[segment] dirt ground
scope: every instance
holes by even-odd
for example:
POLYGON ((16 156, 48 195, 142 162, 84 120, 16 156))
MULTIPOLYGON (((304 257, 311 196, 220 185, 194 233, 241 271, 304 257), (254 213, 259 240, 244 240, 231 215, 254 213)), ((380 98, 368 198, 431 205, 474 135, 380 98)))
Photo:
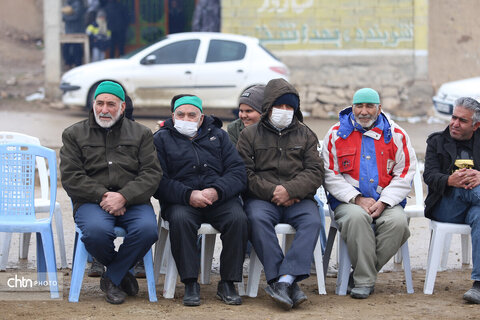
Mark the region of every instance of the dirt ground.
MULTIPOLYGON (((216 284, 219 279, 218 273, 213 275, 211 285, 201 285, 202 306, 195 308, 182 306, 183 286, 179 283, 174 299, 168 300, 161 297, 163 285, 163 276, 157 288, 158 303, 149 303, 145 280, 140 280, 140 293, 136 298, 128 298, 123 305, 114 306, 105 302, 98 285, 99 279, 85 277, 79 303, 68 303, 68 293, 71 269, 59 270, 59 276, 64 280, 63 299, 57 300, 28 301, 18 296, 16 301, 0 301, 0 319, 85 319, 106 318, 129 319, 134 318, 149 319, 344 319, 479 319, 480 306, 467 304, 462 299, 462 295, 471 285, 470 276, 471 266, 461 267, 457 256, 455 266, 437 274, 434 294, 429 296, 422 293, 425 275, 426 253, 428 246, 428 229, 426 222, 412 235, 411 246, 417 246, 417 249, 411 249, 412 255, 413 278, 415 293, 410 295, 406 293, 402 270, 397 272, 398 266, 391 267, 385 272, 380 273, 374 294, 367 300, 355 300, 347 296, 338 296, 334 294, 336 277, 327 277, 326 283, 327 295, 316 294, 316 277, 314 276, 302 282, 300 287, 308 294, 309 300, 297 309, 285 312, 277 307, 260 288, 257 298, 243 297, 243 306, 227 306, 215 298, 216 284)), ((54 113, 59 101, 48 101, 25 103, 24 97, 38 90, 43 84, 43 71, 42 67, 43 53, 38 43, 27 35, 17 34, 9 30, 2 29, 0 25, 0 107, 3 111, 12 108, 54 113)), ((16 266, 21 270, 35 271, 31 263, 22 262, 16 266)), ((71 234, 65 233, 66 241, 71 244, 73 240, 71 234)), ((62 202, 62 209, 68 210, 68 204, 62 202)), ((72 254, 70 250, 66 252, 70 263, 72 254)), ((72 220, 64 219, 64 225, 70 224, 72 220)), ((29 123, 24 123, 19 131, 27 127, 29 123)), ((263 277, 260 287, 266 286, 263 277)), ((9 273, 19 269, 8 269, 9 273)))

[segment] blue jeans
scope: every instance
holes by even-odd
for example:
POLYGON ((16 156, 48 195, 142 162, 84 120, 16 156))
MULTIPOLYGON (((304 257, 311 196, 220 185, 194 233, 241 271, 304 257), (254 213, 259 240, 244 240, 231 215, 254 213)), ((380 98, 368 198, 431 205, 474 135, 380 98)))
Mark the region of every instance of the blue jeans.
POLYGON ((291 275, 296 277, 296 281, 300 281, 308 277, 310 273, 311 264, 313 260, 313 253, 320 231, 321 225, 321 221, 316 203, 314 201, 305 199, 289 207, 278 206, 268 201, 251 198, 246 200, 244 205, 248 220, 250 235, 250 239, 257 254, 264 267, 266 278, 268 282, 275 280, 282 275, 291 275), (296 233, 290 249, 284 255, 279 244, 275 231, 275 225, 279 223, 286 223, 291 225, 296 229, 296 233))
POLYGON ((152 206, 148 204, 129 206, 123 216, 113 216, 102 209, 98 204, 91 203, 87 203, 80 206, 75 215, 75 222, 82 232, 83 235, 81 239, 84 243, 87 251, 100 262, 106 266, 107 270, 105 274, 115 285, 119 285, 121 281, 131 267, 132 268, 138 260, 143 258, 148 251, 158 238, 157 225, 156 217, 152 206), (116 237, 114 230, 115 225, 126 229, 126 235, 117 252, 115 250, 114 241, 116 237))
POLYGON ((472 270, 471 279, 475 281, 480 281, 480 229, 479 225, 480 217, 480 185, 471 190, 467 190, 459 188, 451 188, 451 192, 448 194, 443 196, 439 203, 435 207, 434 211, 432 215, 434 220, 442 222, 468 224, 471 228, 473 269, 472 270))

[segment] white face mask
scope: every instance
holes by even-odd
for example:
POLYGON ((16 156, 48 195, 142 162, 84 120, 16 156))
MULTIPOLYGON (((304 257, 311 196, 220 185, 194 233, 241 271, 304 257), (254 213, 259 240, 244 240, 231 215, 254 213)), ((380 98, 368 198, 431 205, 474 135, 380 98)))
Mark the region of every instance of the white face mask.
POLYGON ((287 127, 287 126, 291 124, 293 118, 294 112, 293 110, 285 110, 276 108, 272 108, 272 112, 270 118, 271 123, 277 128, 279 129, 283 129, 287 127))
POLYGON ((198 122, 187 121, 175 119, 174 124, 174 128, 180 133, 191 138, 195 136, 198 130, 198 122))

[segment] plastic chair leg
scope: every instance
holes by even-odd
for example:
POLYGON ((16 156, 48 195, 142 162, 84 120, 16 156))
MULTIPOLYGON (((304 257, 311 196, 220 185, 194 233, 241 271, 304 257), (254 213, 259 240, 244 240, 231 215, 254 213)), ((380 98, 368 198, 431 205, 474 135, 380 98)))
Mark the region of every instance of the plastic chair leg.
POLYGON ((174 259, 171 252, 170 239, 168 238, 165 250, 167 251, 166 255, 168 256, 167 269, 165 277, 164 288, 164 292, 163 294, 164 298, 169 299, 173 298, 174 296, 178 272, 174 259))
POLYGON ((246 295, 250 297, 255 297, 257 296, 260 279, 262 267, 263 267, 253 247, 252 248, 250 258, 249 270, 247 284, 247 288, 246 295))
POLYGON ((411 294, 414 293, 412 277, 411 271, 410 260, 408 242, 407 240, 402 246, 400 250, 402 254, 403 259, 403 263, 405 278, 407 290, 407 293, 411 294))
POLYGON ((426 273, 426 277, 424 285, 424 294, 432 294, 433 292, 437 271, 440 264, 443 252, 444 252, 443 247, 445 243, 446 234, 442 231, 439 231, 437 228, 433 230, 430 243, 426 273))
POLYGON ((341 236, 338 237, 339 241, 339 267, 337 276, 336 295, 346 295, 350 270, 351 268, 351 262, 348 253, 347 245, 341 236))
POLYGON ((27 232, 26 233, 20 234, 19 251, 19 258, 22 259, 27 259, 28 257, 28 253, 29 245, 31 237, 31 233, 27 232))
POLYGON ((324 281, 328 270, 329 263, 335 239, 337 233, 337 229, 333 227, 330 227, 328 235, 327 242, 323 259, 324 281))
POLYGON ((149 301, 152 302, 157 302, 156 290, 155 283, 154 270, 153 263, 152 250, 150 249, 144 257, 143 259, 144 263, 147 281, 147 284, 149 296, 149 301))
POLYGON ((466 234, 461 234, 461 238, 462 256, 462 264, 470 265, 470 261, 471 245, 470 236, 466 234))
POLYGON ((158 284, 159 275, 160 275, 163 263, 163 260, 168 237, 169 231, 166 229, 162 228, 161 223, 161 218, 159 221, 158 228, 158 232, 159 236, 157 241, 155 245, 154 260, 153 264, 154 266, 154 272, 155 284, 158 284))
POLYGON ((68 266, 66 256, 66 252, 64 236, 63 227, 62 213, 61 211, 60 204, 56 201, 54 212, 54 217, 57 237, 60 254, 61 262, 61 268, 67 268, 68 266))
POLYGON ((70 286, 69 297, 69 302, 78 302, 83 280, 84 275, 84 271, 87 263, 88 253, 83 242, 81 241, 79 235, 76 239, 75 252, 74 257, 74 261, 72 269, 72 273, 70 286))
POLYGON ((211 270, 214 251, 215 246, 216 234, 203 234, 202 237, 201 270, 200 284, 210 284, 210 276, 211 270))
POLYGON ((6 232, 2 232, 0 235, 1 250, 0 255, 1 255, 0 260, 0 271, 5 271, 8 263, 9 250, 10 246, 12 233, 6 232))
MULTIPOLYGON (((37 261, 42 260, 46 267, 46 274, 48 274, 48 277, 50 289, 50 295, 52 299, 59 298, 59 294, 57 274, 56 266, 55 251, 53 237, 53 233, 50 224, 48 230, 44 230, 40 233, 37 232, 37 239, 41 237, 41 241, 37 241, 37 248, 42 244, 43 257, 41 260, 37 255, 37 261)), ((38 249, 37 252, 40 253, 38 249)))
POLYGON ((321 241, 320 236, 315 247, 314 252, 314 259, 317 276, 318 293, 321 294, 326 294, 324 277, 324 273, 322 255, 322 248, 321 241))
POLYGON ((451 244, 452 234, 450 233, 446 233, 448 234, 445 234, 444 246, 443 247, 442 256, 440 266, 438 270, 442 271, 447 269, 448 258, 451 244))

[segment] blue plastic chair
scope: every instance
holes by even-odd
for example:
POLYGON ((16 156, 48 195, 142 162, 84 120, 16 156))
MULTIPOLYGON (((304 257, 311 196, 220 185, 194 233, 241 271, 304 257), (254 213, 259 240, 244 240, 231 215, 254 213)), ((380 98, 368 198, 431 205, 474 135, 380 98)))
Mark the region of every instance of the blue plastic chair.
POLYGON ((44 282, 48 273, 51 298, 59 298, 59 293, 56 269, 56 264, 52 225, 52 218, 55 210, 57 183, 57 168, 55 151, 41 146, 21 144, 12 144, 0 145, 0 232, 30 233, 35 231, 37 239, 37 280, 44 282), (46 157, 50 171, 50 203, 49 216, 45 218, 37 218, 35 208, 35 173, 36 157, 46 157))
MULTIPOLYGON (((87 261, 89 254, 86 249, 84 244, 81 240, 82 236, 81 230, 75 225, 76 233, 77 231, 72 272, 69 295, 69 302, 78 302, 87 261)), ((152 252, 151 248, 143 258, 145 268, 149 297, 149 302, 157 302, 156 289, 155 284, 152 252)), ((117 237, 125 237, 126 231, 120 227, 115 227, 114 231, 117 237)), ((129 271, 133 274, 133 268, 129 271)))

